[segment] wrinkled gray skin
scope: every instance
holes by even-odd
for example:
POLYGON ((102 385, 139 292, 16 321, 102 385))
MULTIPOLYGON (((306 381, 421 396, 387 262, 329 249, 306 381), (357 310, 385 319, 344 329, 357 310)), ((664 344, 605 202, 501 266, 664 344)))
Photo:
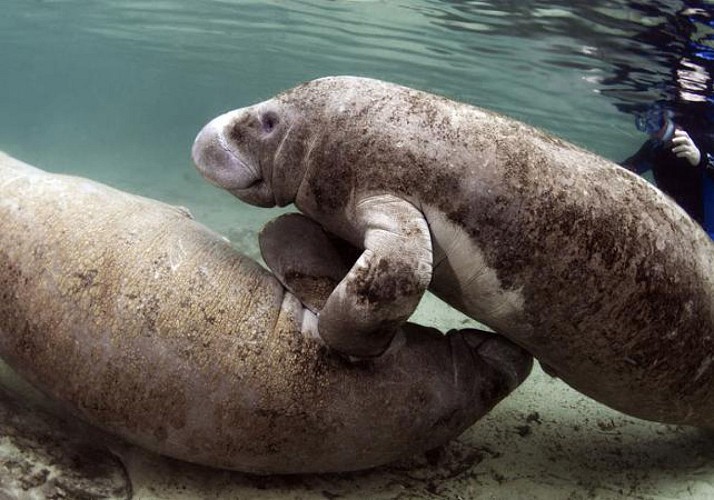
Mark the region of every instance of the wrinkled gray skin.
POLYGON ((411 314, 426 286, 447 302, 521 345, 574 388, 614 408, 645 419, 714 427, 714 294, 714 253, 710 239, 675 203, 645 181, 609 161, 514 120, 445 98, 376 80, 348 77, 331 77, 308 82, 260 104, 226 113, 209 123, 196 138, 193 159, 205 177, 245 201, 262 206, 294 204, 312 220, 365 251, 326 302, 318 330, 330 347, 355 356, 375 356, 390 345, 390 327, 411 314))
MULTIPOLYGON (((327 350, 316 335, 316 318, 265 269, 235 251, 224 239, 192 220, 187 212, 80 178, 48 174, 0 153, 0 357, 49 396, 89 422, 158 453, 201 464, 260 473, 289 473, 343 471, 370 467, 437 446, 458 435, 522 381, 530 370, 530 358, 523 350, 493 335, 474 331, 452 332, 445 336, 432 329, 406 323, 400 342, 381 359, 352 365, 327 350)), ((332 288, 317 285, 312 293, 318 303, 332 288)), ((272 263, 285 275, 295 275, 288 261, 272 263)), ((312 271, 301 264, 300 272, 307 278, 312 271)), ((272 240, 269 229, 262 237, 267 244, 272 240)))

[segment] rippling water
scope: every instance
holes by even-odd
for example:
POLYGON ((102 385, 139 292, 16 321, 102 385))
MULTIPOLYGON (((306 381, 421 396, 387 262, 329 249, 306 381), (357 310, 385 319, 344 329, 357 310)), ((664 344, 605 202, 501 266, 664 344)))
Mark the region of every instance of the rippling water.
POLYGON ((544 128, 617 161, 632 153, 645 137, 634 128, 634 114, 658 100, 705 100, 712 94, 708 71, 712 32, 709 13, 714 2, 644 1, 593 1, 589 2, 492 0, 312 1, 166 0, 161 1, 57 0, 3 0, 3 14, 0 18, 0 148, 43 167, 80 173, 128 189, 186 205, 209 217, 221 210, 237 211, 237 202, 205 185, 193 171, 188 157, 191 141, 202 124, 217 113, 264 99, 303 80, 331 74, 356 74, 391 80, 499 111, 544 128))

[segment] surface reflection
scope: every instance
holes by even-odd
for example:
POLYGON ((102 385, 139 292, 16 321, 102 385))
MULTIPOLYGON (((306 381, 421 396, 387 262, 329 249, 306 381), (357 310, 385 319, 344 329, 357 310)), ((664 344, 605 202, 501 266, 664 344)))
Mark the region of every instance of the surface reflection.
MULTIPOLYGON (((618 160, 631 153, 643 137, 634 127, 634 116, 657 102, 705 103, 711 93, 711 2, 596 0, 591 2, 490 0, 289 1, 217 0, 209 2, 157 1, 4 0, 0 26, 0 67, 0 107, 6 112, 0 122, 0 147, 40 165, 75 165, 77 157, 86 158, 86 171, 106 164, 100 174, 113 178, 122 175, 107 159, 122 159, 122 170, 143 169, 147 163, 166 170, 186 160, 185 144, 190 144, 198 125, 217 113, 268 97, 299 82, 330 74, 354 74, 386 79, 499 111, 546 129, 608 157, 618 160)), ((134 177, 123 175, 129 189, 134 177)))
MULTIPOLYGON (((621 110, 628 112, 642 111, 653 101, 675 99, 700 103, 710 98, 712 91, 710 73, 713 45, 712 2, 652 1, 595 1, 591 2, 543 1, 463 1, 443 0, 430 14, 437 25, 453 30, 549 41, 547 62, 556 67, 573 68, 594 72, 601 69, 605 73, 592 79, 600 85, 600 91, 616 101, 621 110)), ((481 47, 473 46, 471 50, 478 51, 481 47)))

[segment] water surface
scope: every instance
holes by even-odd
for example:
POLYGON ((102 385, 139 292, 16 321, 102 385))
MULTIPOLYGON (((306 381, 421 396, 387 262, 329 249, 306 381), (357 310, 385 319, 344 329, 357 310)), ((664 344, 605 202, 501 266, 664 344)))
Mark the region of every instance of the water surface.
POLYGON ((678 99, 678 71, 689 68, 695 96, 710 96, 711 82, 683 62, 683 54, 692 54, 692 43, 708 48, 711 36, 707 11, 711 2, 646 1, 440 1, 434 0, 368 1, 301 1, 179 0, 147 1, 71 0, 4 0, 0 28, 0 149, 47 169, 77 173, 132 191, 189 206, 203 220, 223 231, 241 224, 252 227, 272 214, 239 205, 233 198, 203 183, 188 159, 192 139, 203 124, 216 114, 261 100, 307 79, 334 74, 353 74, 386 79, 499 111, 543 128, 617 161, 633 152, 645 137, 634 128, 634 114, 656 100, 678 99))

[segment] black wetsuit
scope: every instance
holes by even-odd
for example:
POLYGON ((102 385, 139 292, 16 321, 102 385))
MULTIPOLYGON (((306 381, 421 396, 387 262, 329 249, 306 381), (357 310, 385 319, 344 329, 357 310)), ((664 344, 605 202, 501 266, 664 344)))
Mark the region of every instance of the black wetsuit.
POLYGON ((693 218, 711 234, 714 229, 714 220, 707 221, 707 204, 714 204, 708 183, 714 181, 714 164, 712 155, 707 152, 712 150, 706 147, 710 141, 704 137, 689 134, 702 155, 698 166, 692 166, 685 158, 677 158, 675 154, 671 152, 672 145, 656 139, 648 139, 635 154, 623 162, 623 166, 638 174, 651 170, 657 186, 671 197, 693 218))
MULTIPOLYGON (((637 47, 635 57, 639 57, 644 46, 662 69, 669 69, 669 77, 653 87, 651 77, 658 72, 625 65, 619 69, 626 87, 657 99, 647 107, 642 105, 644 99, 633 101, 625 97, 618 107, 624 111, 644 118, 644 130, 638 122, 638 130, 656 135, 662 120, 649 120, 661 112, 689 134, 701 154, 701 161, 694 167, 685 158, 678 158, 671 151, 673 143, 652 139, 646 141, 638 152, 623 162, 623 166, 637 173, 651 170, 657 186, 671 197, 714 238, 714 132, 714 46, 710 33, 714 23, 714 6, 707 0, 685 0, 680 4, 667 6, 667 2, 649 4, 642 1, 632 3, 636 9, 660 14, 662 22, 649 25, 636 33, 635 38, 641 46, 637 47)), ((622 88, 624 82, 616 82, 622 88)))

